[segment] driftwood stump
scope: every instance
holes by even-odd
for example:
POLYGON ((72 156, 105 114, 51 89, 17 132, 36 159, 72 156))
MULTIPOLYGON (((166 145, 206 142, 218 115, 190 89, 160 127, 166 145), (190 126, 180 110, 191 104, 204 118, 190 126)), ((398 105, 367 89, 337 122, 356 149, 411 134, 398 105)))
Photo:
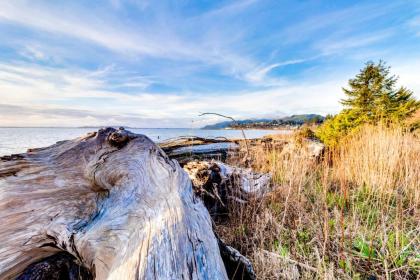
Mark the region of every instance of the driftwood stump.
POLYGON ((168 158, 161 149, 145 136, 131 133, 122 129, 118 130, 107 128, 78 139, 60 142, 47 148, 30 150, 25 154, 0 158, 0 279, 108 279, 227 279, 226 270, 220 254, 218 241, 213 233, 211 219, 204 205, 192 192, 191 181, 176 161, 168 158), (55 273, 60 266, 61 272, 55 273))
POLYGON ((227 206, 232 203, 246 204, 249 199, 261 198, 270 191, 271 174, 258 173, 249 168, 248 169, 230 166, 222 162, 214 160, 210 161, 200 161, 192 160, 184 165, 184 169, 192 180, 194 191, 203 201, 208 210, 213 217, 222 215, 229 210, 227 206))

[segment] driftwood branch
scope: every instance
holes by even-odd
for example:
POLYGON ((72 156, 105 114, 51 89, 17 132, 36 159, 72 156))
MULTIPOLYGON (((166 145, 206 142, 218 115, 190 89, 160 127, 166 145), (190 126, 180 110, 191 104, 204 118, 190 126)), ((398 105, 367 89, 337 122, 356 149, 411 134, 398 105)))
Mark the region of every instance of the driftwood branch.
MULTIPOLYGON (((217 113, 209 112, 204 112, 206 113, 202 113, 198 116, 210 115, 214 115, 226 118, 232 120, 238 127, 239 125, 238 121, 237 121, 232 117, 217 113)), ((246 161, 248 160, 249 154, 249 149, 248 140, 243 129, 241 127, 241 131, 244 141, 245 141, 246 149, 246 161)))

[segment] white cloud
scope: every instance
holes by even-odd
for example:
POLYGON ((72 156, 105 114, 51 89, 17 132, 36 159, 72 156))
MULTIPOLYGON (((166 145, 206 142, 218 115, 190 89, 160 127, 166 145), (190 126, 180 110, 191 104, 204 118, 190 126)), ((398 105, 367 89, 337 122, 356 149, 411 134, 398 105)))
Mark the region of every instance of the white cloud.
POLYGON ((37 47, 28 45, 21 51, 21 55, 29 59, 34 60, 45 60, 47 57, 47 55, 38 48, 37 47))
POLYGON ((417 16, 408 21, 408 25, 411 30, 419 37, 420 37, 420 16, 417 16))
MULTIPOLYGON (((163 21, 155 20, 145 24, 125 22, 111 14, 103 13, 97 13, 94 18, 84 10, 78 9, 74 6, 60 7, 51 5, 47 7, 39 2, 17 0, 13 1, 0 1, 0 21, 11 22, 25 27, 74 38, 95 44, 123 55, 135 54, 137 57, 144 56, 174 60, 193 61, 203 63, 208 66, 216 65, 223 68, 226 75, 239 75, 254 67, 255 63, 252 59, 242 55, 237 50, 233 51, 229 45, 234 38, 229 34, 225 34, 216 25, 200 35, 183 35, 176 29, 183 29, 180 22, 170 19, 163 21), (216 34, 211 32, 218 30, 216 34)), ((254 1, 248 1, 242 4, 237 4, 221 8, 216 14, 245 7, 254 1)), ((215 18, 205 19, 209 16, 204 14, 201 18, 193 19, 195 25, 211 22, 209 28, 213 25, 215 18)), ((114 5, 120 5, 120 1, 115 1, 114 5)))
POLYGON ((215 17, 228 16, 236 14, 242 11, 257 2, 257 0, 243 0, 241 1, 237 1, 217 8, 209 11, 199 16, 202 17, 213 18, 215 17))
MULTIPOLYGON (((331 110, 336 104, 336 94, 338 86, 332 82, 322 82, 315 86, 309 84, 305 82, 298 86, 288 86, 273 88, 269 90, 252 91, 237 93, 233 95, 222 92, 211 96, 202 94, 159 94, 142 91, 134 93, 126 93, 115 90, 105 90, 106 81, 104 75, 112 76, 113 72, 109 69, 90 72, 84 70, 55 68, 30 64, 0 64, 0 99, 3 106, 0 119, 0 125, 10 125, 10 115, 18 116, 16 123, 25 123, 29 125, 55 125, 58 119, 72 126, 107 124, 111 120, 118 120, 123 124, 133 126, 148 119, 160 120, 164 123, 178 121, 178 126, 185 126, 189 124, 189 120, 197 119, 198 113, 206 111, 215 111, 243 118, 278 112, 295 113, 309 110, 320 113, 331 110), (325 96, 321 101, 319 93, 325 96), (5 111, 7 105, 9 110, 5 111)), ((199 121, 194 125, 200 125, 199 121)))
MULTIPOLYGON (((420 59, 413 59, 409 61, 406 60, 402 62, 393 64, 395 66, 391 68, 391 72, 396 74, 399 78, 398 82, 400 86, 404 86, 413 91, 415 97, 420 100, 420 86, 419 71, 420 59)), ((392 59, 389 64, 392 65, 392 59)))
MULTIPOLYGON (((196 117, 201 112, 212 111, 243 118, 300 113, 336 113, 340 108, 338 101, 342 95, 341 89, 362 65, 349 71, 349 66, 372 57, 377 48, 367 48, 394 35, 394 29, 370 29, 368 23, 389 12, 395 4, 383 5, 364 4, 333 12, 328 12, 309 17, 284 30, 273 30, 273 37, 262 39, 252 34, 255 30, 241 25, 245 16, 261 16, 261 8, 247 15, 246 10, 257 2, 253 0, 233 2, 204 13, 194 12, 195 16, 183 18, 176 11, 161 9, 155 12, 153 5, 164 5, 159 2, 145 1, 139 6, 132 0, 111 0, 108 7, 95 10, 95 16, 76 3, 51 2, 15 0, 0 2, 0 24, 30 34, 31 40, 19 35, 5 34, 17 39, 8 46, 32 63, 17 62, 23 58, 11 56, 0 64, 0 125, 68 125, 72 126, 118 124, 133 126, 190 126, 193 119, 196 127, 210 120, 196 117), (321 59, 297 74, 294 80, 278 74, 275 69, 337 54, 343 54, 344 61, 321 59), (128 7, 135 7, 147 15, 146 19, 121 17, 128 7), (272 53, 309 58, 282 61, 272 53), (150 91, 160 86, 170 93, 157 93, 150 91), (98 70, 92 71, 81 68, 98 66, 98 70), (97 52, 103 56, 93 58, 87 57, 97 52), (308 46, 295 46, 296 42, 305 42, 308 46), (279 44, 273 49, 264 43, 279 44), (108 55, 110 59, 105 62, 99 59, 108 55), (348 51, 363 48, 364 52, 348 51), (360 26, 368 27, 360 33, 360 26), (231 92, 222 88, 234 88, 231 92), (44 64, 61 66, 43 66, 44 64)), ((390 62, 401 77, 400 82, 420 94, 420 87, 417 75, 418 61, 396 59, 390 62)), ((263 23, 249 19, 256 30, 263 23)), ((412 20, 411 27, 418 28, 418 20, 412 20)))
POLYGON ((388 3, 374 4, 370 3, 353 5, 343 9, 320 13, 304 19, 303 20, 291 25, 282 32, 280 33, 284 42, 289 43, 309 40, 312 36, 322 37, 326 35, 340 34, 349 33, 365 25, 370 21, 382 16, 386 16, 391 10, 402 3, 390 2, 388 3))
POLYGON ((266 66, 258 67, 249 72, 250 73, 245 74, 245 79, 253 83, 259 83, 264 81, 266 77, 267 74, 272 70, 276 68, 284 66, 297 64, 302 63, 309 60, 310 59, 297 59, 293 60, 288 60, 283 62, 271 64, 266 66))
POLYGON ((384 40, 390 37, 395 32, 392 30, 383 30, 377 33, 361 35, 353 36, 347 36, 344 38, 341 36, 338 37, 334 36, 321 41, 316 44, 316 47, 320 50, 323 55, 329 55, 337 53, 342 54, 347 50, 353 50, 359 48, 365 47, 379 42, 384 40))
MULTIPOLYGON (((331 69, 316 77, 312 76, 262 90, 253 90, 231 93, 221 92, 210 95, 197 93, 180 95, 175 93, 159 94, 139 90, 134 93, 127 93, 116 90, 105 90, 107 76, 113 76, 114 67, 109 67, 91 72, 84 70, 55 68, 30 64, 2 64, 0 66, 0 126, 13 125, 61 125, 69 126, 102 125, 155 126, 190 127, 193 120, 193 126, 200 126, 215 119, 198 117, 198 113, 211 111, 233 116, 239 119, 246 118, 302 113, 314 113, 325 114, 338 112, 341 108, 338 101, 344 96, 340 88, 346 85, 348 79, 357 73, 357 69, 340 70, 340 77, 331 69)), ((400 84, 414 90, 416 96, 420 98, 420 84, 415 71, 420 62, 416 60, 391 60, 390 63, 395 66, 391 71, 400 76, 400 84)))
POLYGON ((33 2, 19 1, 8 2, 3 0, 0 4, 0 18, 26 26, 43 30, 49 32, 58 33, 94 42, 107 48, 118 51, 133 51, 144 54, 151 55, 165 55, 169 52, 180 53, 184 53, 184 49, 177 48, 176 44, 163 46, 150 34, 143 33, 139 30, 128 32, 121 32, 122 28, 118 28, 115 23, 110 25, 103 19, 96 18, 96 20, 88 19, 84 13, 69 13, 65 10, 54 9, 33 5, 33 2))

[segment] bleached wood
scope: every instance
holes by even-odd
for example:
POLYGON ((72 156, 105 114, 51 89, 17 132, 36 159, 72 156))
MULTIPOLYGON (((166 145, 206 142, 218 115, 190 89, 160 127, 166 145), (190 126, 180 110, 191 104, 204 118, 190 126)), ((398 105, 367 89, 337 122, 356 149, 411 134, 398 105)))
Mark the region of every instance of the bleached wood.
POLYGON ((168 140, 158 144, 166 153, 170 158, 175 159, 182 165, 183 165, 193 160, 212 160, 210 159, 226 160, 228 155, 236 154, 239 150, 239 145, 233 141, 225 139, 217 139, 194 137, 181 137, 168 140))
POLYGON ((199 189, 203 188, 207 185, 212 185, 216 184, 219 188, 223 185, 228 188, 233 190, 237 196, 236 198, 240 199, 239 195, 241 194, 249 196, 260 197, 270 191, 271 174, 254 172, 251 168, 243 168, 229 165, 225 163, 215 160, 209 161, 191 161, 184 165, 184 169, 188 174, 192 181, 194 186, 199 189), (216 177, 219 182, 214 182, 216 177))
POLYGON ((104 129, 83 138, 61 142, 47 148, 33 150, 19 156, 0 159, 0 279, 11 279, 22 273, 27 266, 61 250, 69 252, 98 279, 227 279, 226 272, 212 228, 210 217, 202 202, 193 196, 190 179, 177 162, 168 158, 161 149, 145 136, 134 134, 124 130, 104 129))

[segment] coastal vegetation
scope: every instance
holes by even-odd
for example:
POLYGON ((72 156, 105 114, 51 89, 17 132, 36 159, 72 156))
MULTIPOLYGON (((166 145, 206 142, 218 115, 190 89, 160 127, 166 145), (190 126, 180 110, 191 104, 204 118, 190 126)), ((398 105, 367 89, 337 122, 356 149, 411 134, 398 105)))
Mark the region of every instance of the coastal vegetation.
MULTIPOLYGON (((348 134, 353 132, 365 124, 370 124, 375 125, 379 123, 386 125, 392 124, 397 125, 404 126, 404 121, 412 116, 420 107, 420 102, 415 99, 412 92, 406 88, 396 86, 398 80, 396 76, 390 74, 390 68, 382 60, 378 63, 368 62, 365 66, 355 78, 349 80, 348 84, 349 88, 343 88, 346 98, 341 101, 344 108, 340 113, 333 117, 329 117, 317 131, 317 136, 327 145, 337 145, 340 139, 348 134)), ((414 128, 416 124, 411 124, 409 128, 414 128)))
POLYGON ((255 119, 232 121, 227 121, 221 122, 203 127, 203 129, 282 129, 293 128, 298 127, 303 125, 320 124, 326 119, 322 116, 317 114, 302 114, 300 115, 293 115, 281 118, 271 119, 255 119))
MULTIPOLYGON (((377 64, 369 62, 354 79, 349 80, 350 89, 344 89, 348 99, 342 100, 346 108, 336 116, 329 117, 316 132, 305 126, 292 135, 271 136, 281 140, 295 143, 297 148, 290 152, 281 147, 259 145, 250 148, 248 165, 256 171, 272 173, 272 192, 265 197, 256 199, 251 203, 231 205, 228 222, 217 226, 217 231, 222 238, 252 260, 259 279, 418 279, 420 266, 420 226, 419 222, 420 190, 420 141, 415 129, 419 121, 419 102, 413 98, 412 92, 404 88, 395 88, 396 78, 389 75, 389 69, 382 61, 377 64), (328 145, 320 158, 307 157, 303 148, 305 141, 312 141, 317 136, 328 145)), ((231 164, 244 165, 232 158, 231 164)))
POLYGON ((272 173, 273 194, 249 204, 233 206, 236 211, 231 211, 229 222, 218 227, 220 235, 252 260, 260 279, 374 279, 417 279, 419 271, 419 243, 420 229, 418 211, 420 204, 420 146, 418 138, 399 127, 393 127, 365 125, 355 133, 343 140, 339 146, 332 150, 328 150, 320 161, 308 158, 298 151, 294 153, 283 153, 279 150, 260 147, 252 150, 252 166, 255 170, 272 173))

